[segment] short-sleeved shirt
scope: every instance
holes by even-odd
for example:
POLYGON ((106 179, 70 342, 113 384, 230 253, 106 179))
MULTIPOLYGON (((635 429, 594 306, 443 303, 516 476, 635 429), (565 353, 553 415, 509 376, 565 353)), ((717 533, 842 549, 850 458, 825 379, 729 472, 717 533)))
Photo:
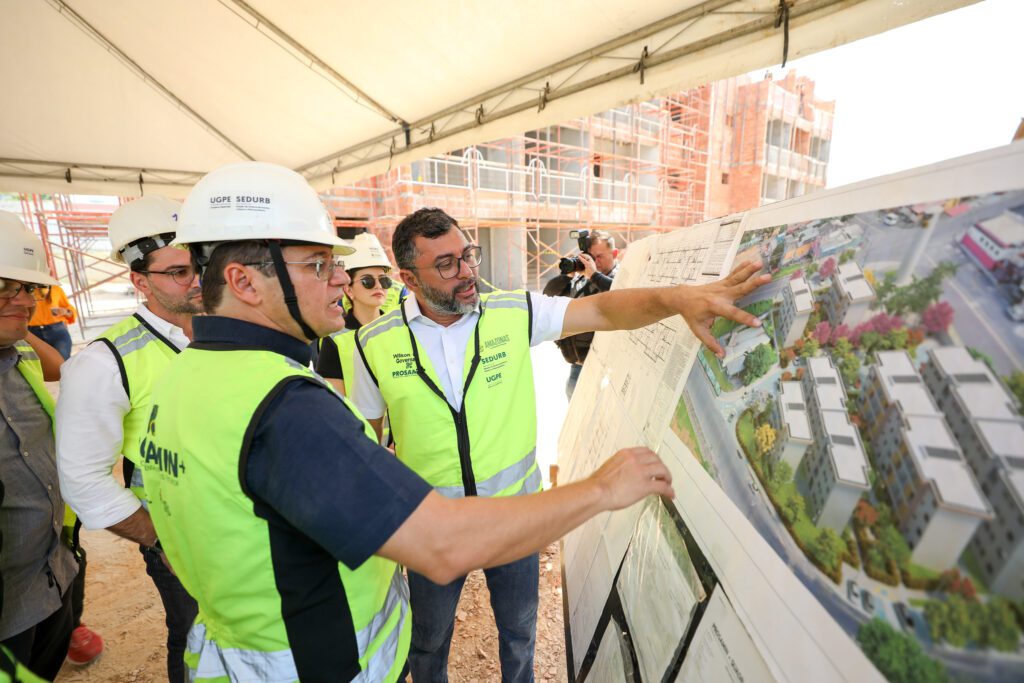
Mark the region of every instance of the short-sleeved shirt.
POLYGON ((51 420, 28 383, 16 366, 21 356, 14 346, 0 348, 0 500, 0 581, 2 585, 2 608, 0 612, 0 640, 5 640, 34 626, 61 608, 62 598, 78 573, 78 564, 62 537, 64 514, 64 503, 59 489, 51 420))
MULTIPOLYGON (((438 374, 444 394, 450 405, 459 408, 462 403, 464 360, 479 315, 479 310, 464 315, 451 325, 443 326, 423 315, 416 297, 410 296, 403 303, 406 318, 413 334, 438 374)), ((532 331, 530 345, 535 346, 546 341, 553 341, 561 337, 566 310, 572 299, 564 297, 551 297, 530 292, 532 312, 532 331)), ((354 358, 355 383, 351 398, 365 418, 374 419, 382 417, 387 408, 379 389, 366 368, 361 355, 357 352, 354 358)))
MULTIPOLYGON (((311 562, 319 562, 322 549, 352 569, 360 565, 379 550, 432 490, 428 484, 398 460, 393 454, 365 436, 361 421, 327 388, 298 379, 290 383, 273 399, 256 424, 245 473, 247 487, 259 502, 260 512, 280 532, 292 535, 294 551, 308 553, 311 562)), ((251 349, 260 349, 282 354, 307 367, 310 362, 311 346, 293 337, 255 324, 217 316, 205 316, 194 319, 195 341, 251 349)))

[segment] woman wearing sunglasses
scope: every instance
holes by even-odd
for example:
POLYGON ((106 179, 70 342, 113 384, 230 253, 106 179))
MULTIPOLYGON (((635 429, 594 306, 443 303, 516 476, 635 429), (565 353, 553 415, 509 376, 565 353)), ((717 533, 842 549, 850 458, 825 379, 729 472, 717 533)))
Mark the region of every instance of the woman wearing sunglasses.
POLYGON ((386 312, 386 302, 394 281, 388 275, 392 267, 382 246, 375 236, 367 232, 358 235, 350 242, 356 253, 345 257, 346 270, 352 282, 343 286, 349 309, 345 316, 345 328, 327 337, 320 339, 316 370, 340 392, 345 395, 345 381, 353 378, 353 354, 355 350, 355 331, 378 318, 386 312))

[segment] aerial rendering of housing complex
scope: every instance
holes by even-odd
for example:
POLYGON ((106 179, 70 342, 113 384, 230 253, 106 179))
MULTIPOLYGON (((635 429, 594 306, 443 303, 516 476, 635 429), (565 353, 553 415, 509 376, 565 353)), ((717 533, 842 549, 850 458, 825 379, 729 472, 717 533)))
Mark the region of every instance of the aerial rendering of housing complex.
MULTIPOLYGON (((733 432, 746 460, 718 458, 711 469, 735 502, 754 505, 762 487, 775 512, 770 525, 782 526, 818 572, 831 577, 835 592, 864 617, 886 617, 942 660, 954 646, 962 656, 995 647, 1021 667, 1020 629, 1012 615, 1024 609, 1024 328, 1015 316, 1024 279, 1024 191, 957 200, 934 206, 902 207, 753 231, 746 235, 738 256, 762 258, 774 281, 740 305, 762 318, 762 327, 719 329, 726 356, 720 361, 706 355, 686 388, 691 407, 700 413, 697 381, 713 387, 723 420, 733 432), (1012 627, 1001 637, 983 637, 984 625, 964 638, 943 626, 943 610, 956 607, 960 598, 985 609, 1006 610, 1012 627), (725 485, 722 468, 742 478, 752 469, 750 492, 725 485), (870 589, 877 598, 857 597, 870 589)), ((981 610, 977 620, 998 620, 994 613, 981 610)))

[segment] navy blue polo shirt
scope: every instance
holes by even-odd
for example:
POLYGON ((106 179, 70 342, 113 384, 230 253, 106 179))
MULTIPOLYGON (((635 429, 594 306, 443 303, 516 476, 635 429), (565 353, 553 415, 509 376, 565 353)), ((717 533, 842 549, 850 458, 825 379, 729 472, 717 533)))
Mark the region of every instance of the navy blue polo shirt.
MULTIPOLYGON (((263 413, 256 426, 245 470, 246 483, 258 503, 256 512, 281 531, 310 540, 350 568, 356 568, 378 551, 423 501, 432 488, 391 453, 366 436, 361 422, 331 391, 299 378, 285 386, 263 413)), ((193 319, 194 341, 276 352, 308 367, 311 357, 311 346, 287 334, 245 321, 217 316, 201 316, 193 319)))

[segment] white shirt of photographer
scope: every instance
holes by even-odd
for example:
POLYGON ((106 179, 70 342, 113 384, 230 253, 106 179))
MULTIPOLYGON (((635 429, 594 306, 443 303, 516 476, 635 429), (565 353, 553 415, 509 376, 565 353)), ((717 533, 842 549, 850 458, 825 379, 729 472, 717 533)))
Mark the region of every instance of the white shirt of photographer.
MULTIPOLYGON (((479 314, 478 310, 465 315, 446 328, 423 315, 415 296, 409 296, 403 304, 409 325, 420 347, 426 354, 438 374, 445 397, 451 406, 460 410, 463 398, 463 385, 462 381, 465 357, 479 314)), ((572 299, 565 297, 551 297, 529 292, 532 306, 533 326, 530 345, 534 346, 547 341, 553 341, 561 337, 566 309, 572 299)), ((356 349, 353 360, 354 385, 350 391, 353 402, 366 419, 381 418, 387 410, 384 399, 356 349)))

